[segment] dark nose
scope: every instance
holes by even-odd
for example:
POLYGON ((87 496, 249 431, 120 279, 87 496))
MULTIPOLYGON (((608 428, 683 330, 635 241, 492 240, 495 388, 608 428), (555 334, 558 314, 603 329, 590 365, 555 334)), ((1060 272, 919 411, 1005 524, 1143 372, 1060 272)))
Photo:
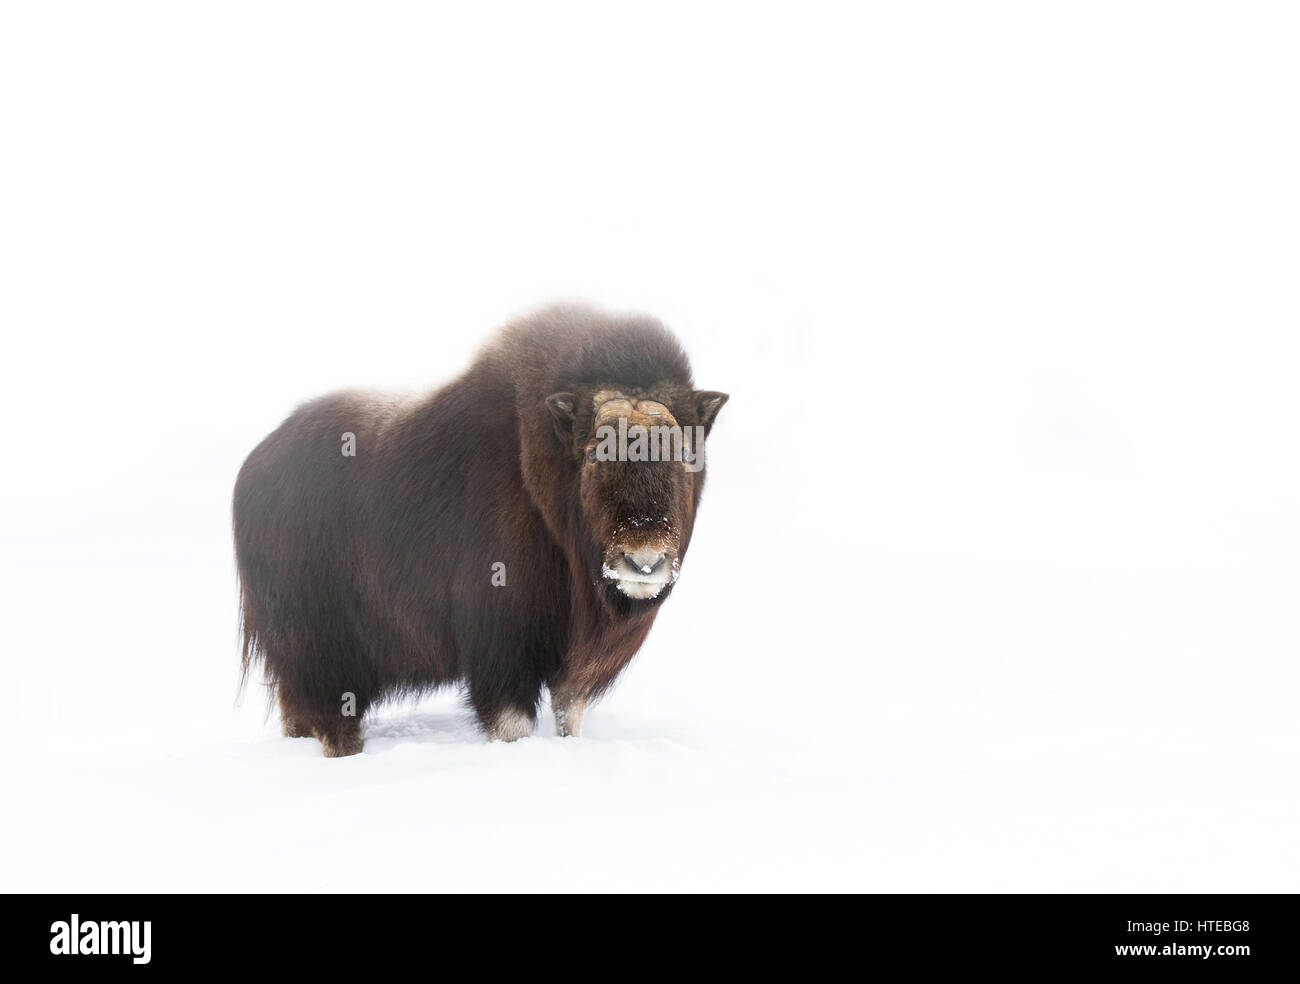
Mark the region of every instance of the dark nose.
POLYGON ((623 556, 626 563, 639 573, 646 575, 653 573, 663 563, 665 555, 663 551, 659 551, 651 548, 644 548, 629 552, 624 552, 623 556))

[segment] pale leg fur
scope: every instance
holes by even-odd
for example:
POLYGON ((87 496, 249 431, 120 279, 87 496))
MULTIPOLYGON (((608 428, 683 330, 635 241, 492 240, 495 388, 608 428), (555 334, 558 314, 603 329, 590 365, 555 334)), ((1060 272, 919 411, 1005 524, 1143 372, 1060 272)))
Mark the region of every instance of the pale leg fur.
POLYGON ((497 715, 496 719, 486 727, 489 739, 510 742, 532 735, 533 721, 526 713, 516 710, 506 710, 497 715))
POLYGON ((585 698, 567 698, 553 697, 553 708, 557 730, 560 736, 570 737, 576 737, 580 735, 585 709, 587 702, 585 698))

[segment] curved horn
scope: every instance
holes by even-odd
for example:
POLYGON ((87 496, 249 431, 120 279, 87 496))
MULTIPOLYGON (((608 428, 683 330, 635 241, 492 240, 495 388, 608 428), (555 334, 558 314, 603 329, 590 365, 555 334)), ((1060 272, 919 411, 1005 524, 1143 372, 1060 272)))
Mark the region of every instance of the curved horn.
POLYGON ((625 416, 630 426, 676 426, 676 420, 665 404, 654 400, 634 400, 612 391, 601 391, 593 397, 595 408, 595 422, 599 424, 625 416))
POLYGON ((601 402, 596 408, 596 422, 624 416, 630 416, 633 411, 633 406, 630 400, 620 397, 615 397, 601 402))

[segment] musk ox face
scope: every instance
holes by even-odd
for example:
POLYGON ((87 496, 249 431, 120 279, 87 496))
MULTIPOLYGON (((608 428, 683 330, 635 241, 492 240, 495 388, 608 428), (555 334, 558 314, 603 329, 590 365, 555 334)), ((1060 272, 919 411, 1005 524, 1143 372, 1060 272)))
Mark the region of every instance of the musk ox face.
POLYGON ((630 394, 604 387, 589 393, 559 393, 548 399, 562 438, 577 452, 577 507, 586 535, 590 573, 607 605, 616 612, 657 604, 665 598, 678 578, 683 555, 690 538, 704 465, 704 440, 717 412, 726 401, 726 394, 707 392, 630 394))

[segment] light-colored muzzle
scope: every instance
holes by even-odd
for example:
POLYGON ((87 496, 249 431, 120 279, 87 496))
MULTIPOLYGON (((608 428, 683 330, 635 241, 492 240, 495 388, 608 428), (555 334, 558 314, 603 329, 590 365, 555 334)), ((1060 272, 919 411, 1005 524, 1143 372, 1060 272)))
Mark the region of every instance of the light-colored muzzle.
POLYGON ((646 600, 655 598, 668 586, 677 580, 679 573, 679 560, 674 538, 665 535, 651 538, 639 537, 634 540, 617 537, 606 553, 602 573, 605 578, 613 581, 620 592, 633 599, 646 600))

